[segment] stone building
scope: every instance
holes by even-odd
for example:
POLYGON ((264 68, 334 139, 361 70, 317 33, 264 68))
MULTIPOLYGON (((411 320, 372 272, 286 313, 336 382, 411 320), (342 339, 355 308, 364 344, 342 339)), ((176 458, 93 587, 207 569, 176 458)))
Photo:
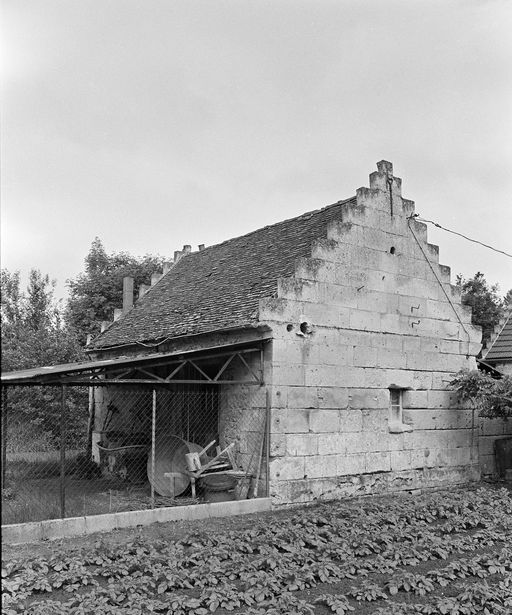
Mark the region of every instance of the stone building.
POLYGON ((193 353, 214 371, 223 369, 216 358, 220 351, 248 350, 243 361, 226 367, 222 376, 233 381, 226 396, 216 402, 216 420, 220 441, 235 440, 239 457, 247 466, 247 443, 252 439, 247 418, 262 405, 259 387, 248 387, 236 375, 247 368, 257 375, 267 392, 269 488, 274 504, 309 502, 313 499, 465 483, 479 478, 478 428, 470 410, 460 406, 449 386, 453 374, 463 368, 475 369, 482 331, 471 324, 471 310, 461 304, 460 290, 451 283, 450 268, 439 263, 439 248, 428 243, 426 226, 415 219, 414 203, 402 197, 400 179, 394 176, 391 163, 382 160, 370 176, 369 187, 358 188, 356 196, 193 253, 187 245, 148 290, 144 288, 134 304, 129 284, 124 310, 88 347, 93 360, 144 356, 185 357, 193 353))
MULTIPOLYGON (((503 440, 501 447, 508 441, 509 453, 512 467, 512 448, 511 444, 512 428, 512 421, 505 422, 499 419, 481 419, 479 427, 479 450, 481 467, 483 474, 495 474, 498 469, 496 461, 497 447, 500 447, 499 440, 503 440)), ((509 307, 496 327, 492 336, 482 354, 482 360, 485 366, 490 366, 495 370, 494 375, 502 374, 512 376, 512 307, 509 307)))
POLYGON ((494 333, 491 337, 487 346, 482 353, 482 357, 486 364, 489 364, 501 373, 512 376, 512 307, 509 307, 496 328, 494 333))

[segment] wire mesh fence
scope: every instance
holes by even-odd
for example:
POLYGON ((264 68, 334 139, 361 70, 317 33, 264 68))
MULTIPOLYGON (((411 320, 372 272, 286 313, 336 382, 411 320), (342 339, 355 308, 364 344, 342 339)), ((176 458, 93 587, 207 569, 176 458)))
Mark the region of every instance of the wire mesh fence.
POLYGON ((170 506, 259 497, 268 494, 268 478, 266 453, 268 433, 266 392, 264 387, 247 385, 172 384, 165 387, 139 386, 105 386, 5 387, 2 396, 2 524, 6 524, 170 506))

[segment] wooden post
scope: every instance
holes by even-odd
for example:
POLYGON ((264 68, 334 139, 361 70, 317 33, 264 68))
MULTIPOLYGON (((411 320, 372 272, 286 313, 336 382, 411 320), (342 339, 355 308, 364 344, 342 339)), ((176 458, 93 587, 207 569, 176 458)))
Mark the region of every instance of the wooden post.
POLYGON ((5 385, 2 389, 2 432, 1 436, 2 456, 1 485, 2 491, 6 486, 6 477, 7 455, 7 427, 8 405, 7 387, 5 385))
POLYGON ((256 498, 258 494, 258 486, 260 475, 264 448, 264 444, 266 440, 267 424, 267 419, 269 402, 268 389, 267 392, 264 419, 260 448, 259 451, 259 456, 257 462, 256 475, 254 484, 253 489, 252 497, 256 498))
POLYGON ((65 473, 66 451, 66 386, 61 384, 61 404, 60 427, 60 498, 61 518, 65 518, 65 473))
POLYGON ((95 387, 89 386, 88 390, 89 398, 89 412, 87 430, 86 456, 88 461, 92 461, 92 437, 94 428, 95 416, 95 387))
POLYGON ((269 387, 267 387, 266 392, 266 424, 265 435, 266 439, 265 454, 266 464, 265 489, 265 496, 268 497, 270 496, 270 447, 271 411, 271 391, 269 387))
POLYGON ((155 465, 156 443, 156 403, 157 399, 156 394, 156 389, 153 389, 152 394, 152 425, 151 448, 151 508, 155 508, 155 492, 154 488, 155 476, 155 465))

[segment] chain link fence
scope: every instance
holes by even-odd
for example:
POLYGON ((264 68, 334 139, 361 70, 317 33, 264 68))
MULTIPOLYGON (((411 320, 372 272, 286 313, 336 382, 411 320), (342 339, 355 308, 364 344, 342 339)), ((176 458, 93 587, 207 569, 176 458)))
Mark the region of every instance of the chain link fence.
POLYGON ((249 385, 173 384, 159 387, 139 385, 81 387, 75 386, 8 386, 3 388, 2 403, 2 524, 7 524, 171 506, 260 497, 268 494, 268 462, 266 452, 268 445, 268 414, 265 387, 249 385))

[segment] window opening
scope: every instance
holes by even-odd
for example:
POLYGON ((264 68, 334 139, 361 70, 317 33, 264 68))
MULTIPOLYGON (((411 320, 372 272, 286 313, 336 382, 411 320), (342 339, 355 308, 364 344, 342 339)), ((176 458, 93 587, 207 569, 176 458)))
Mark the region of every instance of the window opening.
POLYGON ((400 433, 412 431, 412 426, 403 423, 403 395, 404 389, 390 387, 390 393, 389 418, 388 424, 390 433, 400 433))
POLYGON ((402 405, 402 390, 398 389, 390 389, 390 421, 395 422, 401 423, 402 421, 403 408, 402 405))

